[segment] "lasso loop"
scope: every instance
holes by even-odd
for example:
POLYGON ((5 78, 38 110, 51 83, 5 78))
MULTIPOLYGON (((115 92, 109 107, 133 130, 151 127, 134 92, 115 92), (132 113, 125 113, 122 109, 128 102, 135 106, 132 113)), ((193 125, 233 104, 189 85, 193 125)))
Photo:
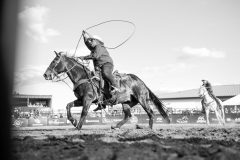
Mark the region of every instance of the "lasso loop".
MULTIPOLYGON (((115 22, 122 22, 131 24, 134 28, 132 33, 131 33, 129 37, 127 37, 127 39, 123 41, 123 42, 118 45, 114 47, 110 47, 104 46, 105 48, 110 49, 115 49, 119 47, 125 43, 134 35, 136 28, 135 24, 132 22, 125 20, 107 20, 109 21, 105 21, 89 27, 84 30, 88 30, 90 29, 106 23, 115 22)), ((74 55, 75 57, 76 52, 82 37, 82 33, 78 41, 77 45, 75 49, 74 55)))

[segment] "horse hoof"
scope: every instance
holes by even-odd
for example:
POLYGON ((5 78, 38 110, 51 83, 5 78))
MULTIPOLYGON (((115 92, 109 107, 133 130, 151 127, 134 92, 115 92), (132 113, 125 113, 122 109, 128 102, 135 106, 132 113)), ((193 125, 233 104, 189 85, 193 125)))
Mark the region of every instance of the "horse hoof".
POLYGON ((80 127, 76 127, 76 128, 79 132, 81 129, 80 127))
POLYGON ((74 127, 75 126, 77 129, 77 120, 75 119, 72 121, 71 121, 74 127))
POLYGON ((143 127, 139 125, 136 125, 136 129, 143 129, 143 127))
POLYGON ((111 126, 111 129, 117 130, 121 129, 119 127, 115 126, 111 126))
POLYGON ((77 122, 77 120, 74 120, 73 123, 74 126, 76 126, 77 122))

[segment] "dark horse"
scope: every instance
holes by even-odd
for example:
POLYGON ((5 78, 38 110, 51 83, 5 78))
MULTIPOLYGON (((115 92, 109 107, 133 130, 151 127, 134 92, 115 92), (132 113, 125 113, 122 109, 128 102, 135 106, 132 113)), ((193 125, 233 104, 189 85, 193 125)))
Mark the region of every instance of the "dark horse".
MULTIPOLYGON (((90 107, 92 103, 97 103, 98 99, 96 92, 99 86, 96 79, 93 78, 93 76, 88 68, 76 60, 75 58, 67 56, 63 54, 55 52, 56 56, 51 63, 44 74, 45 80, 52 80, 56 77, 58 77, 60 73, 66 73, 71 80, 74 86, 74 93, 77 98, 75 101, 68 103, 66 107, 67 111, 67 118, 77 129, 81 129, 90 107), (70 109, 75 106, 83 106, 81 116, 79 122, 71 116, 70 109)), ((149 120, 149 126, 152 130, 154 116, 153 111, 150 107, 147 101, 151 100, 165 120, 170 123, 169 118, 161 101, 154 94, 144 83, 143 81, 133 74, 126 74, 126 77, 124 81, 121 80, 121 89, 127 89, 131 98, 126 101, 120 101, 123 107, 124 116, 123 120, 116 124, 116 126, 112 126, 112 128, 119 128, 128 121, 131 116, 130 108, 134 106, 139 103, 147 113, 149 120)))

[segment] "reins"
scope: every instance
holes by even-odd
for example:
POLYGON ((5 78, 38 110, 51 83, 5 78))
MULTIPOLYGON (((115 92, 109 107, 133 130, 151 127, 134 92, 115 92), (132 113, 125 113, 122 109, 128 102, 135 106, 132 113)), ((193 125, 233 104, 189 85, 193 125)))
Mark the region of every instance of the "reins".
MULTIPOLYGON (((54 81, 54 80, 51 81, 56 82, 62 81, 66 83, 64 80, 69 76, 67 76, 61 79, 62 76, 66 73, 67 73, 73 69, 77 64, 76 62, 70 69, 69 69, 62 74, 60 75, 57 74, 55 70, 54 70, 56 66, 60 63, 62 57, 60 56, 59 60, 58 61, 53 68, 48 67, 54 74, 55 77, 57 77, 57 80, 54 81)), ((69 86, 68 83, 67 85, 69 86)))
POLYGON ((52 81, 55 82, 63 81, 67 78, 69 77, 67 76, 61 79, 62 76, 66 73, 70 72, 77 64, 74 64, 73 66, 62 74, 60 76, 56 74, 54 70, 53 71, 55 75, 57 78, 57 80, 56 81, 52 81))
MULTIPOLYGON (((122 22, 130 24, 133 26, 133 30, 131 34, 125 39, 127 40, 125 40, 121 43, 118 45, 114 47, 108 47, 104 45, 105 48, 110 49, 115 49, 119 47, 125 43, 134 35, 136 28, 135 24, 132 22, 125 20, 107 20, 109 21, 105 21, 89 27, 84 30, 90 30, 88 29, 94 28, 98 26, 102 25, 106 23, 115 22, 122 22)), ((74 54, 73 55, 75 56, 77 49, 81 40, 83 35, 81 33, 81 35, 77 43, 74 54)))
POLYGON ((70 69, 65 72, 63 72, 65 73, 61 75, 60 75, 58 80, 54 82, 58 82, 61 81, 65 83, 70 89, 72 89, 69 85, 65 80, 65 79, 69 77, 67 76, 62 79, 60 79, 60 76, 63 76, 64 74, 70 72, 77 64, 74 64, 70 69))

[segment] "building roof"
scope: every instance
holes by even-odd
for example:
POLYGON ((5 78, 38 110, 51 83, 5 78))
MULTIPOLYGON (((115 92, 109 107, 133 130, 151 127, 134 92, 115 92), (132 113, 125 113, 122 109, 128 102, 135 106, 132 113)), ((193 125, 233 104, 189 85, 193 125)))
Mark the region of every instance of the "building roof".
POLYGON ((51 99, 52 97, 52 95, 33 95, 19 94, 15 94, 14 93, 13 98, 31 98, 44 99, 51 99))
MULTIPOLYGON (((235 84, 231 85, 220 85, 212 86, 213 90, 213 92, 216 96, 220 97, 231 96, 235 96, 239 94, 240 94, 240 84, 235 84)), ((170 99, 177 98, 175 99, 182 98, 194 98, 199 97, 198 93, 199 89, 198 88, 196 89, 192 89, 183 91, 168 93, 157 94, 160 99, 170 99)))

